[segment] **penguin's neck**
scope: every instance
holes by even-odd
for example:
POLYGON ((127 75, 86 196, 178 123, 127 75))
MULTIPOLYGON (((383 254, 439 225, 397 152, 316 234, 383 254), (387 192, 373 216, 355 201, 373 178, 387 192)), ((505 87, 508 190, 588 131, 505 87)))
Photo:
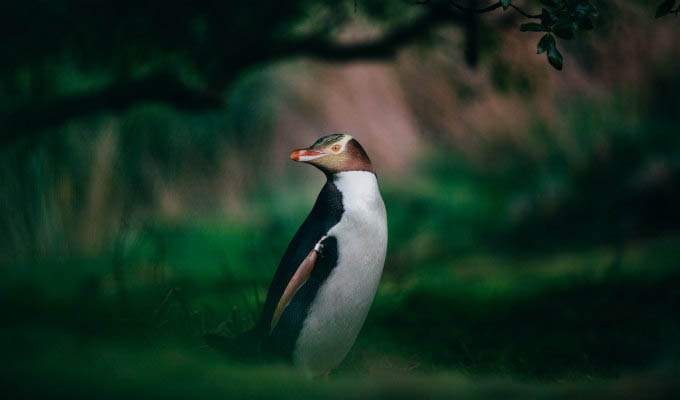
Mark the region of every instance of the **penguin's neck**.
POLYGON ((362 209, 383 203, 380 194, 376 176, 374 173, 367 171, 344 171, 332 175, 328 178, 337 188, 342 194, 344 210, 362 209))

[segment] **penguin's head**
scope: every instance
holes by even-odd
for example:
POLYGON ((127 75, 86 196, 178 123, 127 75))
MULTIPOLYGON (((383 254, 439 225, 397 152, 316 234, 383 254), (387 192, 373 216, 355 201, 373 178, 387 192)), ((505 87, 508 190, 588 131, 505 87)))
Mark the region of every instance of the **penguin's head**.
POLYGON ((325 173, 329 175, 345 171, 367 171, 376 173, 370 159, 362 147, 352 136, 344 134, 332 134, 319 139, 308 148, 296 150, 290 154, 290 158, 295 161, 304 162, 315 166, 325 173))

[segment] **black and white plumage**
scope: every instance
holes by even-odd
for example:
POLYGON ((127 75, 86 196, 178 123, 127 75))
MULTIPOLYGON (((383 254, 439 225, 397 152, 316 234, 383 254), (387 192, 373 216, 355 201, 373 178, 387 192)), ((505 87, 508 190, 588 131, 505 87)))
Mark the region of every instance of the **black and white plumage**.
POLYGON ((290 154, 292 159, 314 165, 326 174, 327 180, 309 214, 291 241, 272 280, 258 326, 250 335, 256 335, 265 352, 276 354, 290 360, 308 376, 326 375, 344 359, 357 337, 373 301, 383 269, 387 244, 387 222, 384 204, 380 194, 374 168, 360 144, 349 135, 330 135, 320 139, 307 149, 297 150, 290 154))
POLYGON ((369 158, 358 142, 349 135, 331 135, 320 139, 308 149, 292 152, 291 158, 315 165, 327 175, 327 181, 320 193, 312 210, 288 246, 270 287, 261 321, 264 327, 269 323, 268 345, 288 357, 309 376, 325 375, 344 359, 354 342, 373 302, 384 264, 387 242, 387 224, 385 208, 379 190, 375 173, 369 158), (308 257, 315 258, 307 276, 296 276, 308 257), (283 299, 284 294, 292 294, 289 300, 283 299))
POLYGON ((268 349, 285 357, 292 355, 298 335, 311 304, 321 285, 327 278, 337 263, 338 257, 338 246, 336 238, 328 237, 327 232, 340 221, 343 213, 342 196, 339 189, 329 180, 322 189, 311 211, 289 244, 270 285, 260 322, 260 330, 267 333, 269 337, 268 349), (322 253, 315 261, 313 269, 306 281, 297 289, 289 302, 282 311, 278 321, 274 321, 274 314, 289 283, 305 259, 325 235, 321 249, 322 253))

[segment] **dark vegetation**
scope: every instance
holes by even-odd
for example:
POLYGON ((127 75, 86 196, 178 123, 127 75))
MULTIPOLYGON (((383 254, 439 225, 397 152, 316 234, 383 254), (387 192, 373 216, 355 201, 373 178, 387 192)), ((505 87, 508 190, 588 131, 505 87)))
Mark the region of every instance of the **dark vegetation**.
MULTIPOLYGON (((423 2, 386 6, 384 2, 358 1, 359 10, 384 29, 379 37, 346 44, 333 35, 353 14, 353 7, 333 1, 311 28, 301 23, 323 2, 312 1, 245 3, 205 1, 192 4, 120 2, 95 7, 86 1, 3 4, 0 41, 7 55, 0 65, 0 256, 2 317, 0 387, 6 397, 292 397, 473 397, 656 398, 677 395, 680 369, 680 246, 680 155, 677 58, 651 72, 642 94, 629 86, 595 96, 564 97, 556 108, 569 136, 563 137, 553 121, 536 115, 521 142, 498 137, 474 153, 451 145, 440 131, 422 134, 433 146, 404 175, 381 170, 381 183, 389 218, 390 240, 384 277, 373 309, 355 347, 328 383, 307 381, 287 366, 230 361, 203 344, 203 333, 236 334, 252 326, 259 313, 273 269, 314 198, 319 182, 291 174, 269 175, 266 152, 276 106, 264 99, 277 90, 278 73, 266 65, 287 57, 310 57, 332 62, 392 58, 407 42, 436 37, 435 26, 454 24, 463 30, 465 59, 470 65, 501 62, 484 55, 483 37, 473 35, 495 26, 469 13, 476 3, 423 2), (224 142, 246 156, 230 167, 231 179, 243 169, 255 185, 229 186, 246 211, 226 214, 205 187, 218 180, 224 142), (192 204, 171 217, 159 211, 158 188, 180 181, 192 204)), ((497 69, 497 91, 532 96, 537 88, 509 76, 510 66, 497 69)), ((498 24, 526 22, 510 1, 489 6, 489 12, 513 7, 498 24)), ((554 21, 539 17, 541 37, 568 35, 559 28, 561 15, 554 21)), ((550 12, 588 2, 542 2, 550 12)), ((656 16, 679 13, 674 1, 664 1, 656 16)), ((594 2, 605 19, 611 11, 594 2)))
MULTIPOLYGON (((680 357, 677 338, 680 333, 680 276, 677 269, 678 223, 667 208, 679 198, 664 185, 638 188, 628 175, 614 180, 607 168, 636 170, 634 163, 675 154, 675 138, 662 134, 669 128, 661 118, 648 123, 642 136, 623 124, 606 132, 583 121, 584 112, 574 107, 583 138, 582 166, 570 165, 538 124, 536 140, 552 152, 544 155, 555 162, 534 167, 521 150, 507 151, 500 165, 478 168, 464 156, 434 155, 421 166, 417 191, 388 181, 383 189, 390 219, 390 249, 381 290, 359 341, 330 386, 310 386, 283 366, 242 364, 226 361, 202 343, 204 332, 235 334, 251 327, 258 314, 273 267, 306 210, 305 203, 294 207, 296 217, 274 203, 283 194, 254 193, 251 200, 270 210, 267 218, 258 222, 224 223, 198 219, 172 223, 152 222, 127 228, 107 251, 95 256, 17 263, 6 269, 1 291, 5 310, 4 352, 11 361, 2 368, 9 387, 24 393, 70 393, 75 386, 84 394, 98 393, 102 384, 111 397, 136 393, 177 396, 197 390, 207 396, 226 391, 244 396, 281 390, 324 396, 350 384, 355 395, 393 389, 398 376, 413 376, 402 383, 405 393, 425 392, 445 396, 453 390, 470 396, 550 394, 583 390, 580 385, 590 381, 588 394, 613 394, 624 376, 628 393, 637 393, 652 382, 663 393, 672 393, 680 357), (613 148, 606 162, 597 159, 594 139, 604 134, 613 148), (559 191, 546 195, 540 182, 548 177, 563 184, 559 191), (466 380, 476 376, 544 383, 511 383, 494 378, 472 385, 466 380), (644 196, 643 208, 634 203, 617 207, 622 190, 628 200, 644 196), (518 216, 506 211, 517 200, 528 210, 518 216), (631 148, 647 150, 639 160, 629 154, 631 148), (573 382, 544 388, 545 382, 561 382, 573 382), (613 377, 616 384, 595 390, 613 377), (515 185, 521 175, 526 186, 515 185)), ((677 169, 667 178, 677 182, 677 169)))
MULTIPOLYGON (((540 12, 528 13, 509 0, 502 0, 482 8, 468 7, 455 1, 441 0, 390 3, 377 0, 361 1, 362 11, 385 28, 381 36, 347 44, 338 41, 333 36, 353 15, 344 2, 327 3, 313 0, 287 2, 265 1, 255 6, 203 0, 190 5, 180 2, 152 1, 140 6, 137 2, 127 1, 94 5, 86 1, 73 0, 60 2, 29 1, 5 4, 0 11, 1 46, 8 55, 0 66, 0 91, 12 101, 0 103, 0 144, 5 145, 70 119, 108 110, 124 110, 143 101, 156 101, 187 110, 214 108, 223 103, 222 93, 247 70, 286 58, 309 57, 335 62, 391 58, 402 47, 416 40, 428 39, 434 29, 447 23, 462 27, 466 33, 465 55, 469 65, 475 65, 479 57, 480 31, 487 29, 475 15, 497 11, 514 11, 519 18, 536 21, 522 24, 521 31, 544 32, 537 46, 537 54, 545 53, 550 64, 560 71, 564 59, 557 48, 555 37, 569 41, 597 25, 601 13, 587 0, 540 0, 540 12), (321 19, 312 28, 292 29, 309 17, 309 11, 324 8, 321 19), (73 68, 88 72, 80 82, 65 82, 58 77, 73 68)), ((656 18, 679 13, 674 0, 665 0, 657 9, 656 18)))

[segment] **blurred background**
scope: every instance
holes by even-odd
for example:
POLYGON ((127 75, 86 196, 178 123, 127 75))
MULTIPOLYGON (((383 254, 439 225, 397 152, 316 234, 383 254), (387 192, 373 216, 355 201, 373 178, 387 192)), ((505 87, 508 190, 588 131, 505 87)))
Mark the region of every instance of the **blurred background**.
MULTIPOLYGON (((0 231, 2 391, 17 396, 180 397, 449 396, 660 396, 675 393, 680 370, 680 211, 680 22, 675 16, 653 20, 656 1, 592 1, 601 13, 596 28, 573 41, 557 40, 564 59, 564 71, 555 71, 535 49, 541 34, 519 31, 522 15, 505 10, 472 17, 436 1, 420 4, 399 1, 179 2, 30 1, 0 5, 0 231), (233 363, 202 344, 203 333, 237 334, 254 324, 279 259, 326 179, 312 167, 291 162, 288 153, 329 133, 349 133, 359 140, 375 163, 389 220, 389 245, 384 274, 373 308, 353 350, 327 382, 309 382, 287 366, 233 363)), ((538 13, 541 3, 529 0, 515 3, 538 13)))

